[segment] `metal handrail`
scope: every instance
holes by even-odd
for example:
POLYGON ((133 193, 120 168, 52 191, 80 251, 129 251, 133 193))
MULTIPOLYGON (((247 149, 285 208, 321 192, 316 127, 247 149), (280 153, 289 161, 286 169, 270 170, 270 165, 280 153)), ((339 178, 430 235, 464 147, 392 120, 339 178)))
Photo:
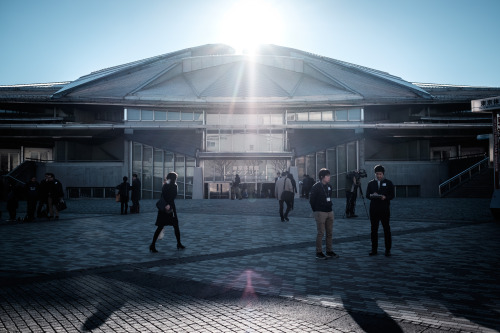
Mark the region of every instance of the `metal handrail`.
POLYGON ((458 187, 462 183, 471 179, 473 175, 481 173, 481 169, 489 168, 489 157, 485 157, 485 158, 477 163, 458 174, 447 180, 439 185, 439 193, 440 197, 441 197, 452 190, 458 187), (477 168, 477 173, 472 172, 477 168))

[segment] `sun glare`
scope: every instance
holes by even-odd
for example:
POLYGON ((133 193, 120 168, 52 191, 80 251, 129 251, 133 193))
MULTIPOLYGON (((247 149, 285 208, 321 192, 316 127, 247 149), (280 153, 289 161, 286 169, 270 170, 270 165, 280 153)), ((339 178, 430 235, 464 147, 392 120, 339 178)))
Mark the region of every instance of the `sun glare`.
POLYGON ((225 14, 221 27, 222 42, 226 43, 234 47, 237 53, 252 54, 259 44, 268 44, 266 43, 280 44, 282 25, 280 14, 272 5, 269 1, 259 0, 241 0, 233 5, 225 14))

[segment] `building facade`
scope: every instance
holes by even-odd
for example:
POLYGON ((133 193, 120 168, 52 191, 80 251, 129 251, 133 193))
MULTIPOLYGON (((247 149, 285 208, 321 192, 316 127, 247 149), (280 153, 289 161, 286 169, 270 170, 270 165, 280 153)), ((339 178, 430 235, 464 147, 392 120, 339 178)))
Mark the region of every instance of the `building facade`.
POLYGON ((162 181, 169 171, 179 173, 179 196, 183 198, 230 198, 231 184, 236 174, 240 176, 245 194, 258 198, 272 195, 277 171, 290 170, 299 182, 306 173, 316 179, 320 168, 330 168, 335 197, 344 197, 346 172, 365 168, 371 178, 373 165, 384 163, 387 175, 396 185, 396 196, 438 197, 438 185, 451 176, 449 159, 489 155, 491 127, 491 116, 471 112, 471 100, 500 95, 500 88, 476 87, 410 83, 391 74, 294 49, 271 45, 263 46, 256 55, 237 55, 230 47, 223 45, 204 45, 97 71, 70 82, 8 86, 0 86, 0 158, 2 174, 22 183, 31 172, 14 171, 29 160, 35 162, 38 179, 46 171, 55 173, 64 185, 69 197, 113 197, 114 189, 124 175, 138 174, 142 182, 142 198, 157 198, 161 191, 162 181))

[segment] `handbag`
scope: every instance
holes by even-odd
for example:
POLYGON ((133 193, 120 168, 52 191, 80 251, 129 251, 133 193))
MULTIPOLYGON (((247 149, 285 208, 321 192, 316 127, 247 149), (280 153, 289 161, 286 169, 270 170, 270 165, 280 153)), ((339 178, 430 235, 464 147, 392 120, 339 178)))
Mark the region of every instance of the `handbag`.
POLYGON ((281 200, 287 202, 292 202, 294 198, 294 193, 291 191, 286 191, 285 188, 286 183, 287 179, 286 177, 285 179, 283 189, 283 191, 281 195, 281 200))
POLYGON ((67 206, 64 200, 62 198, 56 205, 57 212, 58 210, 59 212, 64 210, 68 207, 67 206))
POLYGON ((163 197, 164 196, 160 196, 160 199, 156 202, 156 206, 158 210, 163 211, 164 211, 166 206, 167 206, 167 202, 166 201, 163 197))
POLYGON ((178 219, 176 215, 175 215, 173 210, 171 210, 167 212, 167 220, 165 224, 166 225, 171 226, 178 225, 178 219))

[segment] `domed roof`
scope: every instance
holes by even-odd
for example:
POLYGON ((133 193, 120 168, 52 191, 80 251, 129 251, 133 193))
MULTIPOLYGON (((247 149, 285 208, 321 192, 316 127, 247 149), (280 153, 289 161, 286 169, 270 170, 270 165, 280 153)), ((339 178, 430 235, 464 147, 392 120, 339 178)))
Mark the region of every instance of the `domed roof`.
POLYGON ((236 55, 233 49, 226 45, 216 44, 186 49, 90 73, 66 85, 54 94, 53 98, 71 102, 82 101, 97 101, 104 103, 131 105, 140 104, 155 105, 186 104, 203 105, 225 103, 263 103, 285 105, 308 103, 335 103, 356 104, 379 103, 383 101, 400 102, 414 102, 431 99, 431 95, 421 88, 390 74, 372 69, 312 54, 302 51, 274 45, 265 45, 254 55, 236 55))

